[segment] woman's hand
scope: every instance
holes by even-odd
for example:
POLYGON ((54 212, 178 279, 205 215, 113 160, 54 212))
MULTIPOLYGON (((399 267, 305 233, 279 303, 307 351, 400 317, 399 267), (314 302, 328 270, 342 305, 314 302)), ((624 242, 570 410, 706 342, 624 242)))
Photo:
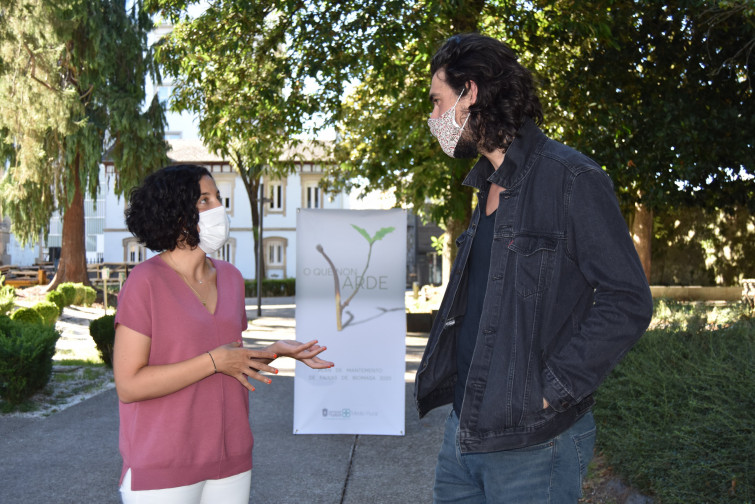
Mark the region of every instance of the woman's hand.
POLYGON ((251 391, 255 390, 246 377, 268 384, 272 381, 266 376, 259 373, 261 371, 277 374, 278 370, 266 364, 277 357, 275 352, 264 350, 254 350, 243 348, 242 342, 234 342, 216 348, 209 352, 217 371, 235 378, 246 388, 251 391))
POLYGON ((317 356, 327 348, 317 344, 317 339, 304 343, 292 340, 280 340, 269 346, 268 350, 273 352, 280 357, 283 356, 295 359, 314 369, 319 369, 330 368, 334 366, 333 362, 322 360, 317 356))

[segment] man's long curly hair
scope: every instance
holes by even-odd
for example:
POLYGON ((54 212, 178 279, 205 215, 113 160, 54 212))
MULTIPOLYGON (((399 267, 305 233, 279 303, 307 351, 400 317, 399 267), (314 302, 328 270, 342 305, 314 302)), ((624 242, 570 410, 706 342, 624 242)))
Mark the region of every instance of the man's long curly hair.
POLYGON ((198 229, 199 215, 197 204, 201 194, 199 182, 203 176, 212 176, 206 168, 196 165, 184 164, 167 166, 147 176, 140 185, 132 190, 129 195, 129 203, 125 213, 126 224, 130 232, 146 247, 157 252, 174 249, 180 244, 193 248, 199 245, 199 236, 198 229))
POLYGON ((481 149, 490 152, 500 149, 506 150, 515 137, 517 131, 528 117, 539 124, 543 121, 542 108, 536 93, 536 87, 531 73, 518 62, 515 53, 503 43, 495 39, 474 33, 451 36, 436 53, 431 61, 431 77, 441 68, 445 73, 445 82, 459 95, 463 90, 468 91, 469 82, 474 81, 478 87, 476 101, 469 109, 470 114, 467 124, 473 140, 481 149))

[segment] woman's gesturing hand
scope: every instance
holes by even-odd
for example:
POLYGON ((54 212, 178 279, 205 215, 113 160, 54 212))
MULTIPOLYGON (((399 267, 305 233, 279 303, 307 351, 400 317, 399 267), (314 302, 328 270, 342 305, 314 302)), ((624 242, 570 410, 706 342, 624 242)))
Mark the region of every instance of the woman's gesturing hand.
POLYGON ((319 358, 318 355, 327 349, 326 347, 318 345, 316 340, 312 340, 308 342, 304 343, 292 340, 280 340, 268 347, 269 350, 275 352, 279 357, 283 356, 290 357, 299 361, 314 369, 321 369, 334 367, 334 363, 319 358))
POLYGON ((269 384, 272 380, 259 372, 262 371, 277 374, 278 370, 266 363, 275 359, 277 356, 274 351, 245 349, 240 341, 223 345, 209 352, 216 370, 222 373, 235 378, 250 391, 256 390, 249 382, 247 377, 269 384))

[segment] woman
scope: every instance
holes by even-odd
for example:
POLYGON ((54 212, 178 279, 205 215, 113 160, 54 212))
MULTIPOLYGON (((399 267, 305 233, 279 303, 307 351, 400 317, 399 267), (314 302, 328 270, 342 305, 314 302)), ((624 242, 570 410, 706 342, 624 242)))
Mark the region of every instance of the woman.
POLYGON ((249 392, 254 390, 248 378, 269 384, 271 380, 260 372, 278 373, 269 363, 279 356, 293 357, 314 368, 328 368, 334 365, 317 357, 325 348, 313 341, 303 344, 293 341, 279 341, 260 351, 242 348, 241 332, 247 327, 244 299, 244 284, 240 272, 231 264, 206 257, 224 245, 229 233, 228 219, 212 176, 204 167, 189 165, 169 166, 148 176, 131 194, 126 214, 126 226, 144 246, 161 253, 134 268, 119 295, 113 365, 117 392, 120 400, 120 450, 124 460, 120 487, 123 503, 249 503, 253 438, 248 419, 249 392))

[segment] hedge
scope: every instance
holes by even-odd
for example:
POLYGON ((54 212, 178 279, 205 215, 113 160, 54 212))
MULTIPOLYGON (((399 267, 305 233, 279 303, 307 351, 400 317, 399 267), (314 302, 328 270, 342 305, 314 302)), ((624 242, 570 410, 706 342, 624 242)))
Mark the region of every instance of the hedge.
POLYGON ((49 301, 39 302, 31 308, 36 311, 41 317, 44 324, 50 326, 54 326, 57 320, 61 313, 61 311, 55 303, 49 301))
POLYGON ((115 336, 114 319, 115 315, 105 315, 105 316, 92 320, 89 327, 89 332, 95 343, 101 358, 108 367, 112 368, 112 356, 115 336))
POLYGON ((10 317, 13 321, 20 323, 32 324, 39 325, 44 325, 44 319, 37 311, 32 308, 20 308, 12 313, 10 317))
POLYGON ((52 358, 55 352, 55 345, 61 334, 50 326, 35 324, 20 323, 5 316, 0 316, 0 397, 12 404, 19 404, 47 385, 52 373, 52 358))
POLYGON ((2 285, 2 281, 0 281, 0 315, 6 315, 12 310, 14 306, 15 292, 15 287, 8 285, 2 285))
POLYGON ((74 305, 77 297, 76 288, 75 284, 71 282, 61 283, 57 288, 57 291, 61 292, 64 296, 65 300, 65 306, 74 305))
POLYGON ((63 310, 67 306, 66 297, 61 291, 55 290, 46 293, 45 297, 47 301, 55 304, 58 308, 61 314, 63 310))
MULTIPOLYGON (((265 297, 295 296, 295 278, 288 278, 286 279, 263 279, 261 296, 265 297)), ((257 297, 257 284, 256 280, 245 280, 245 297, 257 297)))

